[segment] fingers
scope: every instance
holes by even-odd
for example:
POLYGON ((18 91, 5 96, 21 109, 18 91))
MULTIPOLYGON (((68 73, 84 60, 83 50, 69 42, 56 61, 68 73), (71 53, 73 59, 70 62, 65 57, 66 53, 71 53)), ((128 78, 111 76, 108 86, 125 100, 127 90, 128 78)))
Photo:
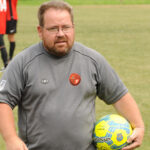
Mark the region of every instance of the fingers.
POLYGON ((133 131, 132 135, 130 137, 127 142, 130 144, 122 149, 123 150, 132 150, 140 146, 142 143, 143 138, 144 134, 144 129, 142 128, 135 128, 133 131))
POLYGON ((129 143, 129 144, 133 142, 135 140, 136 136, 135 129, 132 134, 128 140, 127 139, 127 143, 129 143))
POLYGON ((133 142, 133 143, 123 148, 122 150, 132 150, 140 146, 141 145, 137 142, 133 142))

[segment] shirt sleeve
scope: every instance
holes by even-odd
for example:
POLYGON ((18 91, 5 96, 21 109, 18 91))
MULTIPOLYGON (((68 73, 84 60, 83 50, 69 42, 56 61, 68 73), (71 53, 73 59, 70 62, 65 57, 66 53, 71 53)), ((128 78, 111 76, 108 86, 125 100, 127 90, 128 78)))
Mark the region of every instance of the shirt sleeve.
POLYGON ((1 103, 5 103, 9 105, 12 109, 17 105, 18 105, 21 100, 21 94, 23 90, 24 84, 23 74, 23 70, 21 65, 22 64, 17 62, 19 61, 15 59, 15 60, 10 62, 10 64, 9 64, 4 72, 2 77, 0 81, 0 101, 1 103))
POLYGON ((118 100, 128 92, 128 90, 117 74, 112 68, 109 64, 102 55, 101 57, 98 61, 96 65, 97 67, 97 94, 99 98, 105 101, 105 103, 109 104, 113 104, 114 103, 118 100))

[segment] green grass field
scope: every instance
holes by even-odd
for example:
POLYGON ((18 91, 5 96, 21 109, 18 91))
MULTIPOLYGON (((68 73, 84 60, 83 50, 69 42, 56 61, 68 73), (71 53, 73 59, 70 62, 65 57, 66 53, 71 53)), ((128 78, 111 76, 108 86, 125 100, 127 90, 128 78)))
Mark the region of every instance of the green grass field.
MULTIPOLYGON (((143 144, 138 150, 149 150, 150 145, 149 141, 150 137, 150 105, 149 100, 150 92, 150 5, 88 5, 84 6, 74 6, 75 19, 76 37, 76 41, 80 41, 90 47, 95 49, 105 56, 106 58, 116 71, 124 82, 133 96, 136 100, 142 113, 146 128, 143 144)), ((17 46, 16 48, 15 55, 21 51, 26 47, 38 42, 39 40, 36 30, 37 22, 36 14, 37 12, 38 6, 22 5, 20 4, 18 7, 19 17, 18 28, 18 32, 16 35, 17 46)), ((96 113, 97 119, 102 116, 111 113, 116 113, 112 107, 105 104, 97 98, 96 103, 96 113)), ((0 150, 5 150, 4 142, 0 137, 0 150)), ((16 123, 17 125, 16 108, 14 112, 16 123)), ((8 45, 6 35, 5 37, 6 44, 8 48, 8 45)), ((2 63, 0 59, 0 67, 2 67, 2 63)), ((0 72, 0 77, 2 74, 0 72)))
MULTIPOLYGON (((148 0, 63 0, 67 2, 68 2, 73 5, 83 5, 87 4, 85 5, 98 4, 104 4, 106 5, 111 4, 115 5, 118 4, 122 4, 120 5, 125 4, 150 4, 150 1, 148 0)), ((20 0, 19 3, 19 4, 23 4, 23 5, 27 4, 28 6, 28 4, 32 5, 36 5, 46 1, 49 1, 47 0, 20 0)))

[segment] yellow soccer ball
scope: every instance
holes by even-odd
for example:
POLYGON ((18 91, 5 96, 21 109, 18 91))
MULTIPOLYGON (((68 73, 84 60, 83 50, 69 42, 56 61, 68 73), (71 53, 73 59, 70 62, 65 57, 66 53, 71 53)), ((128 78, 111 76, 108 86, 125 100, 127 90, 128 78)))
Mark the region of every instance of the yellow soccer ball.
POLYGON ((103 117, 98 121, 96 122, 93 134, 93 140, 97 148, 97 150, 120 150, 124 147, 128 145, 127 140, 130 136, 132 133, 132 129, 130 123, 123 117, 119 115, 115 114, 111 114, 103 117))

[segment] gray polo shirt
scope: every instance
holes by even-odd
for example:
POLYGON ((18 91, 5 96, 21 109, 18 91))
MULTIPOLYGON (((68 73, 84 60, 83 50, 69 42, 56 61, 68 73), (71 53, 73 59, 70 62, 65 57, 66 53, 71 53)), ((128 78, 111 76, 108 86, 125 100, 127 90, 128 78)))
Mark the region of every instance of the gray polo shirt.
POLYGON ((41 42, 26 49, 17 55, 11 62, 1 78, 0 87, 0 102, 7 103, 12 109, 18 104, 19 126, 19 134, 30 150, 93 150, 95 149, 92 143, 92 133, 95 121, 95 98, 97 96, 107 104, 112 104, 118 100, 127 93, 127 89, 117 75, 104 58, 97 52, 79 43, 75 42, 69 54, 60 58, 50 55, 44 48, 41 42))

